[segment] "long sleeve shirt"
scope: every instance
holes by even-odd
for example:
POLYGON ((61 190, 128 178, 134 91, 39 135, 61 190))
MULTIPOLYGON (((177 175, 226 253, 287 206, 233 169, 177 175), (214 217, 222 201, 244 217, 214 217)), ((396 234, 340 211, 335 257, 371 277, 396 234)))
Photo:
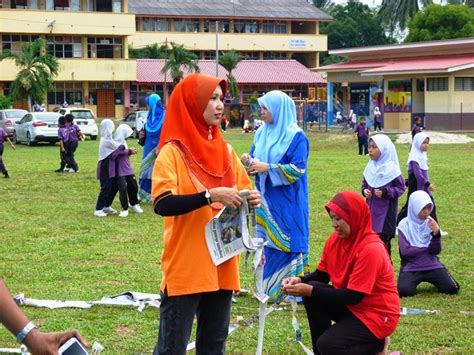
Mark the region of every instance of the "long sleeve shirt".
POLYGON ((442 247, 441 242, 441 237, 439 231, 437 235, 432 236, 432 239, 428 247, 419 247, 411 246, 402 231, 398 230, 399 246, 401 261, 401 267, 400 272, 423 271, 444 268, 443 264, 439 260, 437 256, 441 251, 442 247))

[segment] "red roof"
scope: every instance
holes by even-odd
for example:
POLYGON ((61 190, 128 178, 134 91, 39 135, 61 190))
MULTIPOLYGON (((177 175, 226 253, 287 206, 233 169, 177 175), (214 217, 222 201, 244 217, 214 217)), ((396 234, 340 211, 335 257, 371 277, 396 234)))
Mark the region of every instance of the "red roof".
POLYGON ((383 60, 376 60, 354 61, 329 65, 318 68, 318 70, 331 72, 340 71, 357 70, 363 75, 409 73, 421 73, 419 72, 439 73, 452 72, 474 67, 474 53, 469 55, 449 56, 451 57, 441 56, 406 58, 398 58, 383 60))
MULTIPOLYGON (((320 74, 313 72, 297 61, 295 60, 242 60, 233 71, 233 74, 239 84, 323 84, 327 83, 320 74)), ((165 81, 165 76, 161 72, 165 62, 163 59, 140 59, 136 61, 137 63, 137 77, 136 81, 142 83, 161 83, 165 81)), ((199 60, 197 62, 201 73, 216 76, 216 65, 214 60, 199 60)), ((219 64, 219 77, 225 78, 228 72, 219 64)), ((168 72, 166 81, 170 83, 173 82, 168 72)), ((190 75, 184 68, 185 76, 190 75)))

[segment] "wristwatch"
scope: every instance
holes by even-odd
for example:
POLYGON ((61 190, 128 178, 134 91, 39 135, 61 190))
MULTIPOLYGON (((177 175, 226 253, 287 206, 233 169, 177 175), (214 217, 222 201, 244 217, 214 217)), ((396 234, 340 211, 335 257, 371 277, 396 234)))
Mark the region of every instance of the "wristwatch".
POLYGON ((33 322, 29 322, 17 335, 16 337, 18 342, 21 343, 22 343, 28 334, 35 328, 36 328, 35 324, 33 322))
POLYGON ((208 205, 210 205, 212 202, 210 192, 207 188, 205 191, 205 197, 207 200, 208 205))

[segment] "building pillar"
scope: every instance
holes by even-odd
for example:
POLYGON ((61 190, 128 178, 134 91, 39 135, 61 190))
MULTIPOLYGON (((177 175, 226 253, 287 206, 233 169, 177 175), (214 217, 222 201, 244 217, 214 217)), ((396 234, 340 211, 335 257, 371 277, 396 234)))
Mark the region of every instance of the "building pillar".
POLYGON ((124 92, 124 103, 125 115, 127 115, 130 111, 130 83, 129 81, 125 81, 123 82, 124 92))
POLYGON ((331 81, 327 81, 327 122, 328 126, 332 126, 333 124, 333 120, 334 104, 333 106, 334 98, 334 90, 333 92, 334 85, 331 81))

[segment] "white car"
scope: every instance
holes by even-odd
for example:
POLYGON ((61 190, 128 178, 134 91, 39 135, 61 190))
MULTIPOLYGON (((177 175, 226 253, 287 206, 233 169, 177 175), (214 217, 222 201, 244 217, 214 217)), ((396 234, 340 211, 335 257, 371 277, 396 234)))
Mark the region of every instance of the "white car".
POLYGON ((139 132, 144 126, 148 115, 148 111, 137 111, 130 113, 120 122, 130 126, 134 132, 134 136, 138 139, 139 133, 139 132))
POLYGON ((67 114, 72 114, 74 117, 74 123, 78 125, 83 134, 90 137, 92 140, 96 140, 98 135, 98 128, 95 117, 92 111, 87 108, 70 107, 66 108, 62 108, 58 111, 63 117, 67 114))
POLYGON ((22 117, 20 121, 16 121, 13 136, 13 143, 18 144, 25 141, 30 147, 40 141, 49 142, 53 144, 58 141, 58 119, 61 115, 55 112, 29 112, 22 117))

